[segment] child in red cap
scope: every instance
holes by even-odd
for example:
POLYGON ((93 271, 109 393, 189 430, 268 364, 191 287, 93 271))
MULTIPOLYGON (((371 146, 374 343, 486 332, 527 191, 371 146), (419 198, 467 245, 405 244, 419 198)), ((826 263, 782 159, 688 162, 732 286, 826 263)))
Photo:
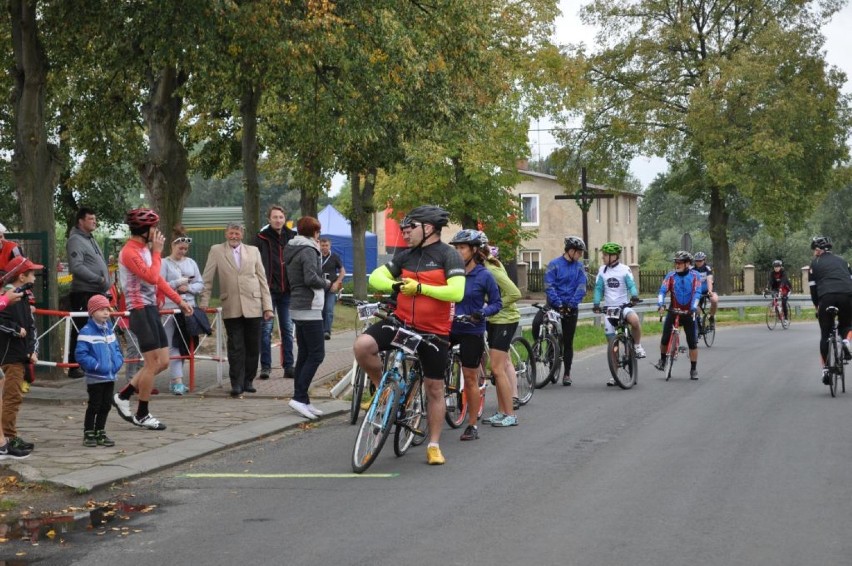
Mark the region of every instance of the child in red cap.
POLYGON ((75 354, 77 362, 84 373, 89 398, 84 421, 84 436, 83 445, 89 447, 103 446, 110 447, 116 443, 105 434, 105 425, 112 402, 116 377, 123 363, 123 356, 110 321, 110 302, 104 295, 96 294, 89 299, 87 306, 90 317, 87 323, 79 332, 75 354))

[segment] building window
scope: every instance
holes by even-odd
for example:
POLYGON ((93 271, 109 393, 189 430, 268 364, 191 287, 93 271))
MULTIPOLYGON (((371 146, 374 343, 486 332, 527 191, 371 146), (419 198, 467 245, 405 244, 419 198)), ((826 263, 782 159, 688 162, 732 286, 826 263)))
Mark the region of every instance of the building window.
POLYGON ((527 264, 531 270, 533 269, 537 270, 541 269, 541 251, 522 250, 520 258, 521 262, 527 264))
POLYGON ((538 226, 540 222, 539 215, 539 194, 521 194, 522 210, 522 226, 538 226))
POLYGON ((594 199, 595 205, 595 210, 596 216, 595 220, 598 222, 602 221, 601 220, 601 200, 603 199, 597 198, 594 199))

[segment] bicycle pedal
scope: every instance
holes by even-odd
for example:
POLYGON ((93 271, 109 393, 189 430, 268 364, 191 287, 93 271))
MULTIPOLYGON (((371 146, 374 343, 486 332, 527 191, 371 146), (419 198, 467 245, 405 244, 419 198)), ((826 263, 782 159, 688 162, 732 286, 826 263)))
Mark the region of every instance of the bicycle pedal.
POLYGON ((414 435, 418 437, 423 438, 427 435, 425 430, 416 429, 412 429, 411 431, 414 435))

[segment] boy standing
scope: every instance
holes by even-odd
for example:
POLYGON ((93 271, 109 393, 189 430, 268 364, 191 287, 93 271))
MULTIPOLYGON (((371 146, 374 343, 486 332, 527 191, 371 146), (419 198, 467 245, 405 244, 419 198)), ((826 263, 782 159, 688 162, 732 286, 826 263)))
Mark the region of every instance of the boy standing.
POLYGON ((7 272, 3 279, 4 285, 9 285, 25 295, 21 300, 0 312, 0 366, 6 377, 3 386, 2 432, 7 437, 9 448, 28 454, 34 449, 34 444, 18 437, 16 423, 26 387, 23 382, 31 383, 30 365, 37 362, 37 345, 35 324, 29 300, 32 296, 31 289, 36 277, 36 271, 44 268, 21 255, 10 260, 6 266, 7 272))
POLYGON ((112 401, 116 376, 123 363, 123 358, 115 335, 109 322, 110 316, 110 301, 103 295, 97 294, 88 299, 87 308, 90 318, 84 327, 80 330, 75 355, 78 362, 85 375, 88 395, 88 403, 84 421, 84 436, 83 445, 88 447, 103 446, 111 447, 116 443, 105 434, 105 425, 112 401))

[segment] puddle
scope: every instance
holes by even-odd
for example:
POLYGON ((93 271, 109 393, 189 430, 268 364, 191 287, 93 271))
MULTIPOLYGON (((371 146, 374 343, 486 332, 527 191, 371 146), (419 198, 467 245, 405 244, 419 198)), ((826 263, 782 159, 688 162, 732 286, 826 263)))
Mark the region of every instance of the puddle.
MULTIPOLYGON (((39 516, 29 516, 5 523, 0 523, 0 543, 11 541, 23 541, 35 544, 45 540, 61 544, 64 542, 64 534, 79 532, 92 532, 97 535, 102 535, 110 531, 115 531, 122 536, 137 531, 121 525, 121 522, 129 521, 134 514, 151 512, 157 506, 133 504, 122 501, 116 502, 94 503, 90 507, 43 514, 39 516)), ((8 561, 4 564, 14 564, 8 561)))

